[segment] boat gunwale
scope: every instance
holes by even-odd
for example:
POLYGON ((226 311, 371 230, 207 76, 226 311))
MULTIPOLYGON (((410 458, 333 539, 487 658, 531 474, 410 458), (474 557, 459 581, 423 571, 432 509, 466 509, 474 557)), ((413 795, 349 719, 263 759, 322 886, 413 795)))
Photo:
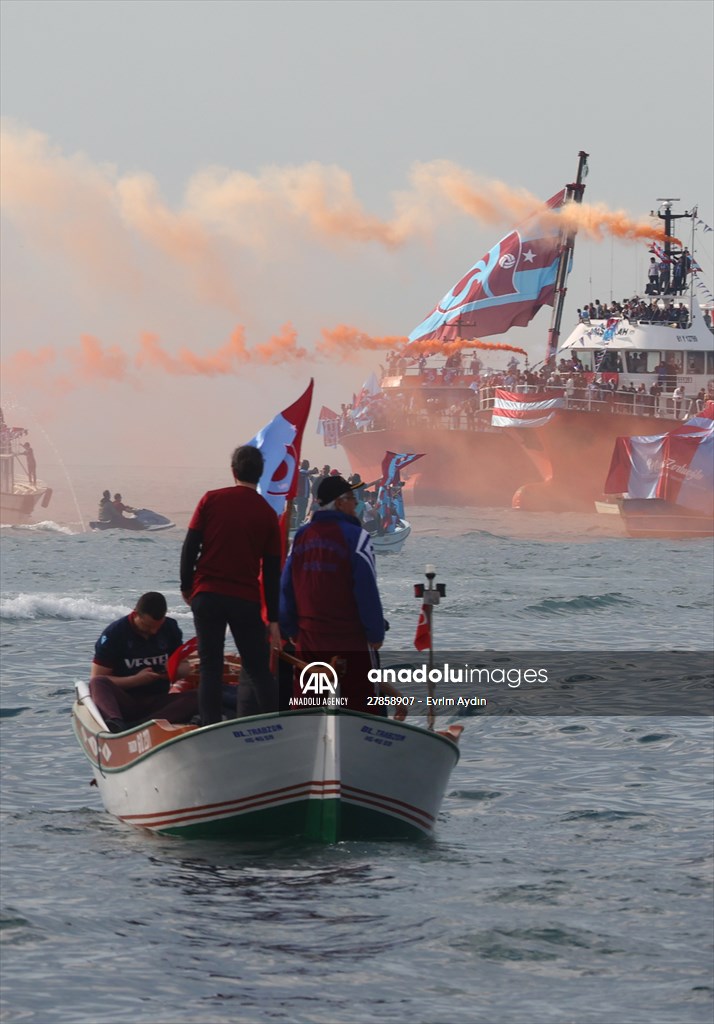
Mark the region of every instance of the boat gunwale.
MULTIPOLYGON (((430 738, 444 742, 456 755, 455 767, 460 758, 460 749, 458 741, 422 727, 405 722, 396 722, 392 719, 347 709, 315 708, 303 708, 231 719, 205 726, 183 731, 179 735, 169 736, 156 746, 140 753, 128 763, 114 767, 97 760, 92 760, 78 734, 77 722, 86 728, 75 709, 81 708, 94 724, 98 725, 81 702, 77 699, 72 706, 72 727, 83 753, 90 764, 105 775, 116 774, 127 771, 148 758, 172 745, 212 731, 235 727, 238 723, 242 724, 295 716, 317 715, 359 718, 372 723, 379 722, 389 723, 389 727, 402 727, 430 738)), ((110 739, 127 738, 163 721, 152 719, 124 732, 115 734, 99 728, 95 731, 87 729, 92 735, 110 739)))

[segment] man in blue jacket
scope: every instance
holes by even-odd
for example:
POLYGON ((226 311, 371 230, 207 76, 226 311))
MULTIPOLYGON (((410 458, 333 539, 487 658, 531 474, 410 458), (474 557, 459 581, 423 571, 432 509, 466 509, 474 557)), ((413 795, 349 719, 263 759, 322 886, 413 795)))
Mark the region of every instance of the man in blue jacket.
POLYGON ((281 632, 295 643, 297 656, 305 662, 328 661, 337 654, 344 665, 344 673, 340 679, 340 693, 351 710, 380 713, 380 709, 370 705, 367 700, 379 692, 368 678, 368 671, 377 665, 375 653, 382 646, 385 630, 383 610, 377 585, 374 554, 370 537, 355 516, 356 496, 347 481, 340 476, 327 476, 319 485, 316 496, 319 507, 310 521, 297 532, 281 578, 280 618, 281 632))

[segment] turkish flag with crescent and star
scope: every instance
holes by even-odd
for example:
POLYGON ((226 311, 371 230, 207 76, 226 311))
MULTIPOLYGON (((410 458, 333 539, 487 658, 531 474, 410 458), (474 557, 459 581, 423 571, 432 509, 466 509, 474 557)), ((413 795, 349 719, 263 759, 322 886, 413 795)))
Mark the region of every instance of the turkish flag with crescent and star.
POLYGON ((421 610, 414 641, 414 645, 417 650, 422 651, 431 648, 431 632, 428 614, 427 606, 423 605, 421 610))
POLYGON ((310 411, 314 382, 311 378, 306 392, 290 406, 277 415, 247 443, 260 449, 265 462, 263 474, 258 485, 258 491, 280 517, 285 510, 286 503, 296 495, 299 472, 301 446, 303 434, 310 411))

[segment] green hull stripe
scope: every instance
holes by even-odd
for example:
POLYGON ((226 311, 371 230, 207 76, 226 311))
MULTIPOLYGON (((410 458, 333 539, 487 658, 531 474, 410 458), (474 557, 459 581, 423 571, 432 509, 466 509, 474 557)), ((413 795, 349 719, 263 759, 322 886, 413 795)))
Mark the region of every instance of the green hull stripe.
POLYGON ((162 834, 193 838, 228 838, 245 840, 293 836, 324 842, 333 842, 348 839, 387 838, 417 838, 425 834, 413 825, 372 809, 344 804, 337 799, 297 801, 278 808, 269 808, 206 822, 157 829, 162 834))

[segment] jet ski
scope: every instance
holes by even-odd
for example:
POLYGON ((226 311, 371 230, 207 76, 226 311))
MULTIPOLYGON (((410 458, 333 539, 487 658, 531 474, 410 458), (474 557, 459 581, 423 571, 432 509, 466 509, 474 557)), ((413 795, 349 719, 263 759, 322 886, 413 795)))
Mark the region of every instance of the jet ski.
POLYGON ((110 520, 97 520, 89 522, 89 527, 93 530, 105 531, 105 530, 158 531, 174 528, 176 524, 163 515, 151 510, 143 508, 126 515, 117 516, 110 520))

